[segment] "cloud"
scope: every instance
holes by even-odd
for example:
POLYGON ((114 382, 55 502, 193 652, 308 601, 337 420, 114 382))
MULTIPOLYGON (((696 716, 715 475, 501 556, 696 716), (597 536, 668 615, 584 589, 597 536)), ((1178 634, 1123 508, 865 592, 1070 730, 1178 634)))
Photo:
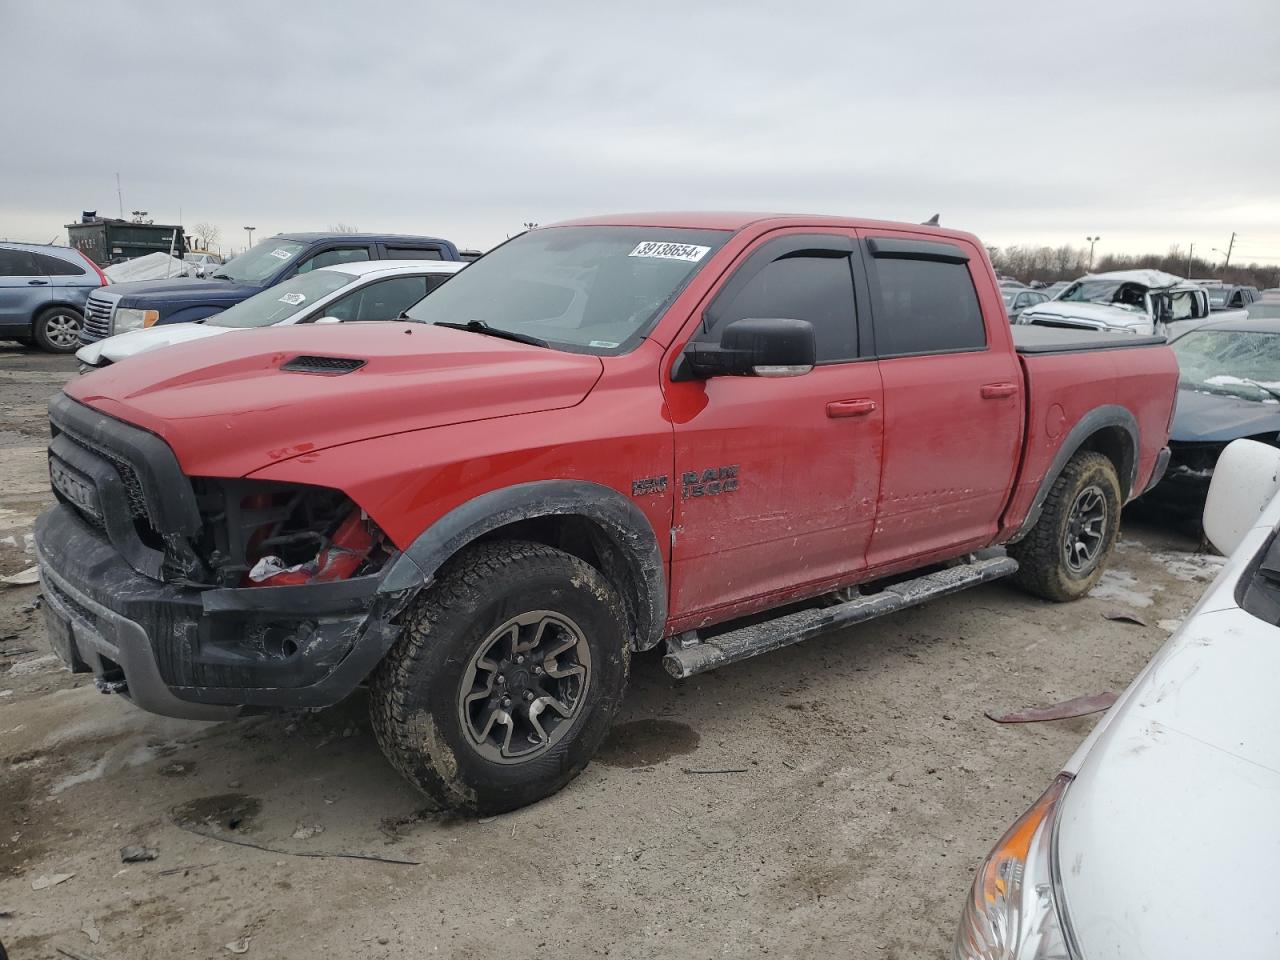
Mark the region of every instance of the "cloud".
POLYGON ((1271 0, 1219 3, 1208 26, 1203 5, 1182 2, 1076 3, 1051 9, 1020 3, 649 3, 631 6, 563 2, 451 6, 367 1, 357 6, 320 1, 306 4, 128 5, 15 4, 5 7, 7 73, 32 78, 6 112, 7 145, 0 153, 0 236, 49 239, 83 208, 115 213, 115 173, 123 178, 126 209, 146 208, 157 220, 214 221, 236 246, 250 222, 262 231, 319 229, 342 220, 369 229, 440 234, 485 248, 528 221, 626 209, 722 208, 806 211, 920 220, 934 213, 995 243, 1079 242, 1084 232, 1101 232, 1116 249, 1163 248, 1174 242, 1223 243, 1233 229, 1249 236, 1254 249, 1280 251, 1279 196, 1273 160, 1279 147, 1280 64, 1271 51, 1280 33, 1280 8, 1271 0))

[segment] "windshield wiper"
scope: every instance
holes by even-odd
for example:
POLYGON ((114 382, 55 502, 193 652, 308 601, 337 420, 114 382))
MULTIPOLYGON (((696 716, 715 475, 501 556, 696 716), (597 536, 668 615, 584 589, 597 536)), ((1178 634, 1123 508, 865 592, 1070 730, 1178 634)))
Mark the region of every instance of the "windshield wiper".
POLYGON ((1275 398, 1280 400, 1280 390, 1278 390, 1251 379, 1245 378, 1241 378, 1241 382, 1253 386, 1275 398))
POLYGON ((550 346, 548 341, 534 336, 493 327, 481 320, 473 319, 464 323, 437 321, 431 324, 448 328, 469 331, 508 340, 546 348, 550 346))
POLYGON ((211 279, 221 279, 232 280, 233 278, 228 275, 224 273, 216 273, 210 276, 211 279))

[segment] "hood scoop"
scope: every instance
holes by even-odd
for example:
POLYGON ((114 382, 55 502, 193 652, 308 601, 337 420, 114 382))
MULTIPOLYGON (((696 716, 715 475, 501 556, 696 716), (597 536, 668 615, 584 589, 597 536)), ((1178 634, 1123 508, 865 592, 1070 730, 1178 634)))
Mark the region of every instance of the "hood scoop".
POLYGON ((282 364, 280 369, 284 371, 329 376, 336 376, 353 372, 366 364, 367 360, 355 358, 299 355, 282 364))

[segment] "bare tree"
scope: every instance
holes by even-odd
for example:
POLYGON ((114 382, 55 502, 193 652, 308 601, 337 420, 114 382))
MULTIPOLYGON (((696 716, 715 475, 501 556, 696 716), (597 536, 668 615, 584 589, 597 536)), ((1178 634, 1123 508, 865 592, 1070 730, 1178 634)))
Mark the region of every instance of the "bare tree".
POLYGON ((329 226, 329 232, 339 234, 354 234, 359 233, 359 228, 354 225, 349 225, 342 222, 329 226))
POLYGON ((202 250, 210 250, 220 241, 220 231, 218 227, 207 222, 200 222, 193 227, 192 232, 202 250))

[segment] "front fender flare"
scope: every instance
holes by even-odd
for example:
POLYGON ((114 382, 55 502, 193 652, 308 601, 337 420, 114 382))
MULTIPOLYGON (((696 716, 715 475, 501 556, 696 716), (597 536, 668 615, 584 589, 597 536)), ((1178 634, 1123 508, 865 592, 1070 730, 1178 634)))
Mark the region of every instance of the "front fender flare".
POLYGON ((577 515, 592 521, 603 529, 630 577, 633 596, 626 603, 633 617, 633 647, 638 650, 650 649, 660 641, 668 614, 664 565, 658 539, 648 519, 631 500, 612 488, 592 482, 573 480, 547 480, 525 483, 485 493, 457 507, 436 521, 408 545, 384 577, 381 592, 421 589, 431 583, 441 566, 461 549, 489 533, 519 521, 542 517, 577 515))

